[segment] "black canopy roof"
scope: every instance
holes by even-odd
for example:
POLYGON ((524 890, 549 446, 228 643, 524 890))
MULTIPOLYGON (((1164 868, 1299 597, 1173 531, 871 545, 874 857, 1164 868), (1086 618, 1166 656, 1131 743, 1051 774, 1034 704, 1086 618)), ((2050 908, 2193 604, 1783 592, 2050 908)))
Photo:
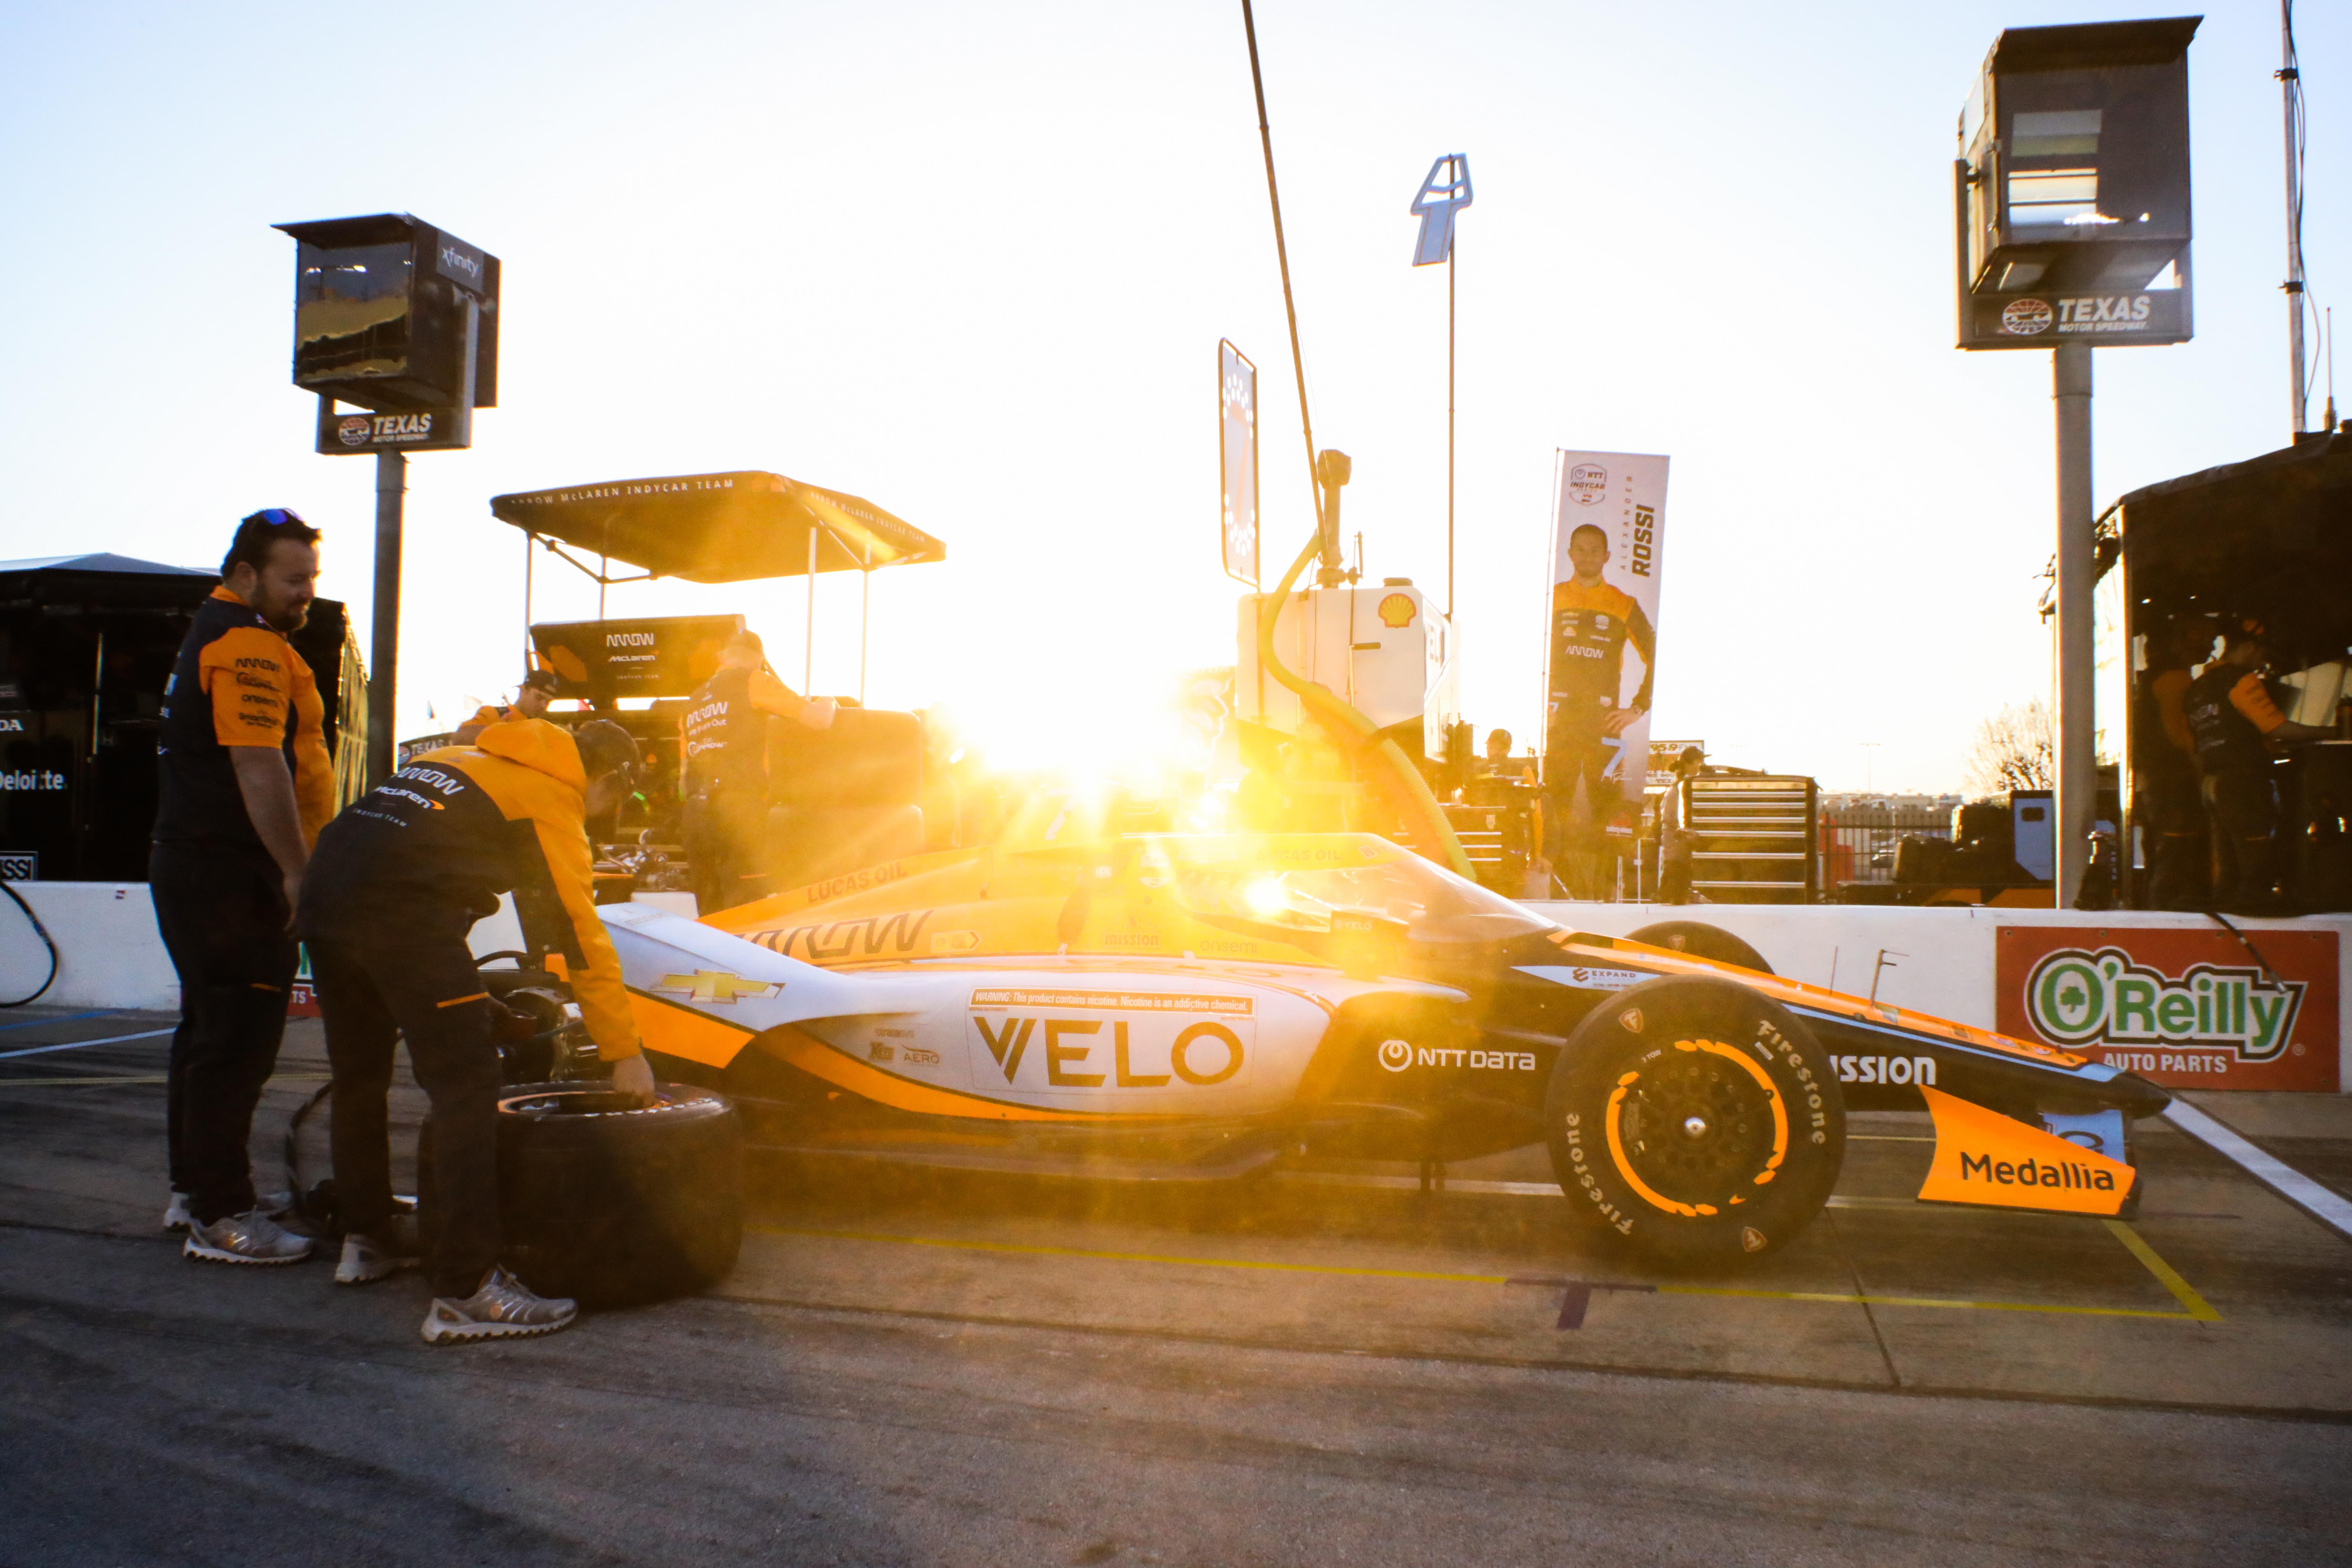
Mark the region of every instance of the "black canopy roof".
POLYGON ((493 515, 517 527, 641 567, 652 575, 718 583, 807 574, 814 532, 818 573, 857 570, 944 560, 945 543, 858 497, 823 489, 765 471, 740 471, 621 480, 498 496, 491 500, 493 515))
POLYGON ((180 567, 101 552, 0 561, 0 605, 84 605, 114 608, 192 607, 202 601, 220 579, 215 570, 180 567))
POLYGON ((2250 459, 2144 487, 2121 498, 2120 508, 2127 585, 2138 615, 2160 621, 2185 615, 2253 616, 2269 625, 2281 652, 2323 658, 2352 644, 2352 434, 2338 432, 2250 459))

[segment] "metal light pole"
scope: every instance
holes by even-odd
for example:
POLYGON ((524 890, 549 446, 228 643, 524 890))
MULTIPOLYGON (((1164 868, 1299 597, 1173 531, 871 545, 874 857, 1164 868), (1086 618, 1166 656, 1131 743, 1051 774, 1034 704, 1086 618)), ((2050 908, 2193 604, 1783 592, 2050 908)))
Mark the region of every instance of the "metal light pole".
POLYGON ((394 756, 396 673, 406 452, 394 449, 377 452, 374 563, 368 696, 367 779, 372 787, 394 772, 394 756))
POLYGON ((1454 611, 1455 350, 1456 272, 1454 216, 1473 202, 1473 190, 1465 153, 1442 154, 1433 164, 1409 211, 1423 220, 1412 265, 1416 267, 1444 263, 1448 277, 1446 613, 1450 620, 1454 611))
POLYGON ((2093 350, 2087 341, 2062 342, 2053 352, 2053 399, 2055 417, 2057 530, 2054 602, 2057 626, 2056 803, 2057 825, 2055 904, 2061 910, 2074 907, 2088 862, 2097 787, 2094 701, 2093 593, 2095 571, 2093 539, 2095 513, 2092 453, 2093 350))
POLYGON ((2302 250, 2302 217, 2303 110, 2297 55, 2293 34, 2293 0, 2281 0, 2282 66, 2276 75, 2282 86, 2286 206, 2287 277, 2282 286, 2286 297, 2290 361, 2291 439, 2299 438, 2306 430, 2307 399, 2305 324, 2305 283, 2302 250))

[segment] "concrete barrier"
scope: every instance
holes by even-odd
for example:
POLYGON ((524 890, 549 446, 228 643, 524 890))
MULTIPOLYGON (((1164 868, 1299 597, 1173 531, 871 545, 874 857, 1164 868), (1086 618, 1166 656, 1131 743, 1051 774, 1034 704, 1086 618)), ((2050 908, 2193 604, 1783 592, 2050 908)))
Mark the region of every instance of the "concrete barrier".
MULTIPOLYGON (((2221 954, 2238 953, 2236 942, 2209 915, 2151 911, 2093 912, 2030 909, 1809 905, 1666 905, 1547 901, 1528 906, 1567 928, 1618 937, 1664 920, 1696 920, 1718 926, 1748 941, 1782 975, 1893 1004, 1976 1026, 2000 1029, 1997 983, 1999 931, 2063 931, 2070 944, 2090 951, 2131 945, 2137 933, 2177 932, 2210 942, 2221 954)), ((2261 948, 2263 932, 2311 933, 2332 939, 2334 973, 2325 989, 2332 994, 2334 1065, 2326 1088, 2352 1089, 2352 914, 2275 920, 2231 917, 2230 922, 2261 948)), ((2142 1068, 2159 1080, 2203 1088, 2231 1087, 2191 1073, 2142 1068)))
MULTIPOLYGON (((52 882, 10 883, 33 909, 56 942, 59 959, 57 976, 37 1005, 88 1009, 113 1008, 178 1011, 178 981, 157 930, 148 888, 144 883, 52 882)), ((0 999, 14 1000, 33 991, 47 970, 47 956, 37 933, 13 902, 0 898, 0 999)))

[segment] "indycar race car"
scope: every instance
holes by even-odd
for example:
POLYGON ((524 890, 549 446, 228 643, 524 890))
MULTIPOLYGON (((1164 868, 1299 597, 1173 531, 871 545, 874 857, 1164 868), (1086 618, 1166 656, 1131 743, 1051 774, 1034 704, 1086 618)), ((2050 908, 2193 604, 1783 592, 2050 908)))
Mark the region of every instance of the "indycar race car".
POLYGON ((1921 1200, 2116 1215, 2137 1200, 2126 1125, 2168 1101, 2154 1084, 2085 1058, 1774 976, 1725 932, 1685 926, 1677 947, 1571 931, 1384 838, 1364 834, 1090 834, 1057 843, 1059 819, 1027 845, 911 857, 696 921, 642 902, 603 906, 648 1048, 662 1074, 730 1089, 778 1140, 797 1148, 966 1167, 1166 1179, 1237 1178, 1306 1155, 1422 1162, 1423 1169, 1544 1142, 1576 1223, 1664 1265, 1710 1266, 1771 1251, 1801 1231, 1827 1200, 1843 1160, 1847 1105, 1930 1108, 1938 1140, 1921 1200), (1748 963, 1703 957, 1718 939, 1748 963))

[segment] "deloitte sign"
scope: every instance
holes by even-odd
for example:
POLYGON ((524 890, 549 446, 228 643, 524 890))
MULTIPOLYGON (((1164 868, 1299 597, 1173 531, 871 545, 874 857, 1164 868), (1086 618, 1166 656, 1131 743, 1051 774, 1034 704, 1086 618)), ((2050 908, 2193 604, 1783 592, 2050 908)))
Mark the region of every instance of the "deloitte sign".
POLYGON ((2222 1047, 2248 1063, 2274 1060, 2285 1049, 2307 987, 2256 968, 2197 964, 2177 977, 2138 962, 2120 948, 2107 947, 2093 952, 2063 947, 2043 957, 2028 974, 2022 1000, 2034 1031, 2053 1044, 2072 1047, 2099 1046, 2222 1047))

